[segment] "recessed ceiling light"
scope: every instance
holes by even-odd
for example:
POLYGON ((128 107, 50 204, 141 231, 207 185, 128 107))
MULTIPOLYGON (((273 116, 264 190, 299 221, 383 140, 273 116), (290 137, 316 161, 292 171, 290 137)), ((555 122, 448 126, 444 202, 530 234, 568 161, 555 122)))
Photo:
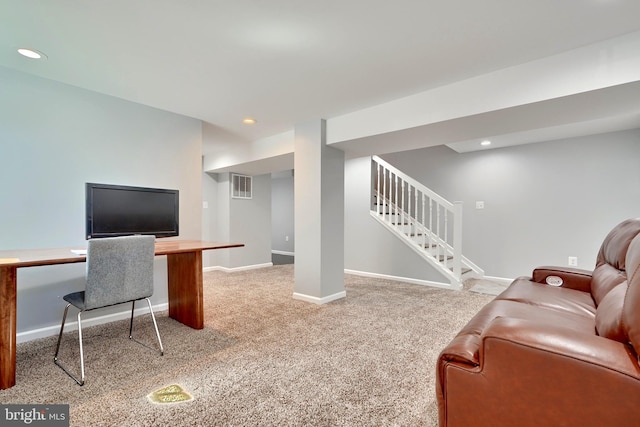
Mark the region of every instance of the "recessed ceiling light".
POLYGON ((480 144, 483 146, 487 146, 491 145, 491 141, 489 140, 483 140, 480 144))
POLYGON ((251 125, 256 123, 256 120, 252 118, 246 118, 241 121, 245 124, 249 124, 251 125))
POLYGON ((43 53, 33 49, 25 48, 21 48, 17 49, 18 53, 28 58, 35 59, 47 59, 47 56, 43 53))

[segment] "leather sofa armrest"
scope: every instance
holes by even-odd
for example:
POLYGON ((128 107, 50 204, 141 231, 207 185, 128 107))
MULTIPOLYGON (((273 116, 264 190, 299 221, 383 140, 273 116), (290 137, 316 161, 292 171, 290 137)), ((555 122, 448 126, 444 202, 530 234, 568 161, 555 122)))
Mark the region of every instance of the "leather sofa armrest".
POLYGON ((592 272, 593 271, 575 268, 550 266, 544 266, 534 269, 532 276, 532 281, 545 284, 548 276, 554 276, 559 277, 563 282, 561 286, 565 288, 568 288, 590 293, 591 287, 592 272))
POLYGON ((587 427, 599 427, 605 425, 635 425, 640 417, 640 407, 635 399, 624 398, 640 394, 640 369, 635 352, 628 345, 595 335, 595 331, 557 324, 542 317, 533 319, 498 317, 489 322, 481 335, 481 343, 478 353, 480 365, 474 366, 453 362, 442 363, 437 374, 437 390, 440 426, 459 426, 480 425, 536 427, 542 425, 573 425, 587 427))
POLYGON ((565 356, 577 363, 599 367, 637 378, 640 376, 640 368, 638 357, 631 347, 622 343, 593 334, 578 333, 573 329, 551 323, 535 321, 524 319, 498 317, 489 324, 482 335, 482 343, 479 356, 481 367, 485 358, 490 357, 490 347, 486 344, 492 340, 499 340, 505 343, 512 344, 514 352, 510 353, 511 357, 518 357, 516 347, 524 347, 535 350, 542 351, 558 356, 565 356))

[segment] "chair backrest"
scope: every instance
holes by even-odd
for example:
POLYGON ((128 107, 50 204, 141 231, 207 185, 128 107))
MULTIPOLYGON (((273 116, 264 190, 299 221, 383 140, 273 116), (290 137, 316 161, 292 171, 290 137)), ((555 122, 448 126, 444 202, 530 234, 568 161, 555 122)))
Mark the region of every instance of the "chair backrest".
POLYGON ((155 248, 155 236, 145 236, 137 235, 132 236, 92 239, 88 241, 87 256, 87 268, 85 298, 85 309, 91 309, 130 301, 152 296, 153 290, 153 268, 155 248))

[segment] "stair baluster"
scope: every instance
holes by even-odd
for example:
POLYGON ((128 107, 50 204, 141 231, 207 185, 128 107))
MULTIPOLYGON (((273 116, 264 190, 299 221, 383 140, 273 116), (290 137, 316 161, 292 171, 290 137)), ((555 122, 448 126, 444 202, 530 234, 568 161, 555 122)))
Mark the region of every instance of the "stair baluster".
POLYGON ((376 206, 371 212, 373 216, 446 276, 451 283, 452 288, 461 289, 463 273, 471 272, 480 277, 485 272, 462 255, 462 202, 451 203, 423 185, 397 169, 379 157, 372 156, 373 166, 370 170, 377 175, 371 181, 375 188, 372 193, 376 206))

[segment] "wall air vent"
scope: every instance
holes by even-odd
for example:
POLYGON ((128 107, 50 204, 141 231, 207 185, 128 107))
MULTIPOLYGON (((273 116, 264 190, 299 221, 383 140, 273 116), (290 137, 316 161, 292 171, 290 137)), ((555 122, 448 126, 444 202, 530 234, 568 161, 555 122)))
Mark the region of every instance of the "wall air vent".
POLYGON ((231 194, 232 198, 241 199, 252 199, 252 177, 250 176, 231 173, 231 181, 232 189, 231 194))

